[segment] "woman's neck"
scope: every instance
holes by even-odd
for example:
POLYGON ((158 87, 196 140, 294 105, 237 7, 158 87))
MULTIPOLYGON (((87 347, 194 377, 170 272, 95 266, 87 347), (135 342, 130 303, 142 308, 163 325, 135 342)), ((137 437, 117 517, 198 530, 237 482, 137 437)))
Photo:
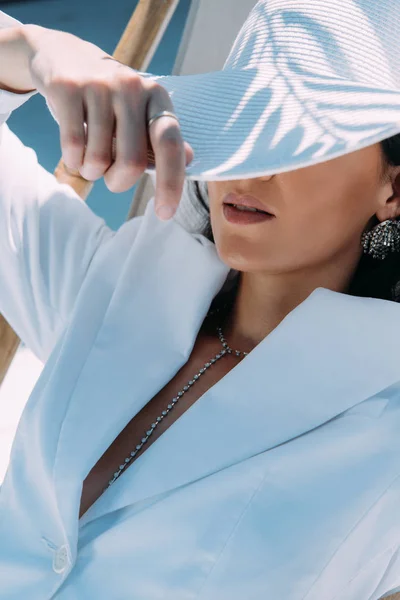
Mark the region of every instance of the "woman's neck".
POLYGON ((272 277, 264 278, 254 273, 240 273, 234 298, 232 302, 233 306, 223 322, 224 335, 229 345, 245 352, 249 352, 271 333, 288 314, 309 297, 312 292, 319 287, 324 287, 339 292, 345 292, 349 285, 349 278, 309 277, 272 277))

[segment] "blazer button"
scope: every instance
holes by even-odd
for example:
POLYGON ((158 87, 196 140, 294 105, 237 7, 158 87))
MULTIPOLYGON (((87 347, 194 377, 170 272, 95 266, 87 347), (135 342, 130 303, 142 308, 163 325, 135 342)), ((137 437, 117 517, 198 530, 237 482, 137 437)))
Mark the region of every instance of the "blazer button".
POLYGON ((62 573, 69 567, 70 563, 68 552, 68 545, 62 545, 55 551, 53 561, 53 570, 57 573, 62 573))

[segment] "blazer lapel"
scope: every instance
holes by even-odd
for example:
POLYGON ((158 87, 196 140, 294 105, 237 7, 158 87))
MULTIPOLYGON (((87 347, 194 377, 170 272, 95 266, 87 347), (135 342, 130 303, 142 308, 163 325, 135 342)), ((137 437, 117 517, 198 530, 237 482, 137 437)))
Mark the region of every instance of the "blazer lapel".
POLYGON ((94 505, 85 523, 104 514, 150 498, 194 481, 291 440, 319 426, 399 380, 398 343, 400 332, 400 307, 394 303, 380 300, 358 298, 318 288, 299 306, 241 362, 205 394, 187 411, 130 466, 129 485, 125 485, 122 477, 113 484, 114 490, 109 499, 94 505))

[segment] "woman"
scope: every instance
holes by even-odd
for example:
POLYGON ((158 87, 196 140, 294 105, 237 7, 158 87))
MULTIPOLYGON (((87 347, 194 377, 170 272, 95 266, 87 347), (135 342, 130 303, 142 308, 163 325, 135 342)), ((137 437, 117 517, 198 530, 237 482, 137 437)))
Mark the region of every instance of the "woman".
POLYGON ((33 600, 87 598, 186 599, 376 600, 400 588, 400 460, 398 260, 400 211, 398 149, 400 91, 400 45, 390 41, 393 64, 382 62, 390 28, 400 24, 400 7, 347 0, 316 5, 308 0, 261 0, 245 22, 222 72, 191 78, 160 78, 136 73, 115 62, 96 47, 66 33, 20 24, 0 13, 6 32, 0 32, 1 63, 12 67, 1 72, 0 208, 1 212, 0 311, 45 365, 22 416, 0 495, 0 598, 33 600), (73 192, 38 165, 37 158, 4 123, 9 114, 39 90, 60 126, 62 150, 67 165, 94 180, 103 176, 111 192, 130 188, 147 166, 150 140, 157 166, 156 193, 143 215, 112 231, 73 192), (211 232, 195 227, 187 195, 198 189, 210 210, 211 232), (175 219, 158 220, 155 207, 176 208, 186 177, 186 188, 175 219), (305 33, 312 24, 315 41, 305 33))

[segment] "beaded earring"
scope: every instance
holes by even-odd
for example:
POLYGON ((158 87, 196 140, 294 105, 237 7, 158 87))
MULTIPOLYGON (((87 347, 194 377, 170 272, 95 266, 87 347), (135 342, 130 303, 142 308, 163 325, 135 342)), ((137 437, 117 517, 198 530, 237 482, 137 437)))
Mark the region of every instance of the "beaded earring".
POLYGON ((364 233, 362 237, 362 245, 364 249, 364 253, 371 255, 374 259, 383 260, 388 256, 390 252, 400 252, 400 221, 390 219, 381 223, 370 231, 364 233))

